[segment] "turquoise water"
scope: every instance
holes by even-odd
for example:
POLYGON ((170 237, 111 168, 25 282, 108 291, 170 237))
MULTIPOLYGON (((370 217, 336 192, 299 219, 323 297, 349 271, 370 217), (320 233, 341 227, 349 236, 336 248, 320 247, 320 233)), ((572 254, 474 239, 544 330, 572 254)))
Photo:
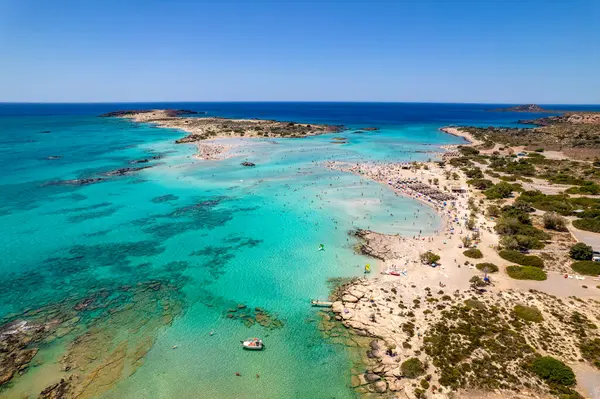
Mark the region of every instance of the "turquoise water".
MULTIPOLYGON (((323 339, 317 327, 319 320, 308 299, 328 296, 327 278, 360 275, 368 259, 354 253, 348 231, 358 227, 389 233, 411 234, 436 230, 441 222, 431 210, 410 199, 399 197, 381 185, 322 167, 322 160, 428 160, 440 145, 462 142, 438 131, 442 121, 412 121, 378 113, 368 125, 382 127, 379 132, 356 134, 351 130, 333 135, 296 139, 236 141, 232 157, 218 162, 194 159, 195 146, 173 144, 182 132, 95 116, 101 109, 64 108, 7 112, 0 119, 0 162, 3 172, 0 178, 0 272, 2 276, 0 310, 6 321, 31 318, 31 310, 44 306, 45 320, 70 318, 63 329, 39 346, 36 364, 2 391, 6 397, 34 396, 47 386, 70 373, 61 370, 63 354, 85 357, 73 348, 73 339, 83 336, 90 354, 81 374, 91 373, 100 361, 126 346, 123 369, 117 368, 104 389, 94 391, 87 396, 124 397, 346 398, 355 396, 349 385, 352 362, 346 348, 323 339), (239 340, 254 336, 262 337, 268 345, 260 354, 240 350, 239 340), (102 176, 106 180, 83 186, 48 184, 57 181, 102 176), (108 177, 102 175, 116 168, 153 166, 126 176, 108 177), (267 327, 238 318, 244 312, 257 321, 263 309, 268 316, 267 327), (331 144, 334 136, 348 137, 347 145, 331 144), (82 310, 72 306, 86 299, 94 304, 82 310), (255 168, 242 168, 239 163, 246 159, 258 164, 255 168), (152 157, 160 158, 138 165, 129 162, 152 157), (158 282, 161 288, 145 289, 158 282), (326 251, 316 251, 322 242, 326 251)), ((236 105, 223 116, 270 117, 291 120, 310 120, 310 110, 275 109, 265 116, 251 105, 244 111, 236 105)), ((315 122, 343 123, 356 129, 368 121, 332 110, 328 120, 323 110, 315 113, 315 122)))

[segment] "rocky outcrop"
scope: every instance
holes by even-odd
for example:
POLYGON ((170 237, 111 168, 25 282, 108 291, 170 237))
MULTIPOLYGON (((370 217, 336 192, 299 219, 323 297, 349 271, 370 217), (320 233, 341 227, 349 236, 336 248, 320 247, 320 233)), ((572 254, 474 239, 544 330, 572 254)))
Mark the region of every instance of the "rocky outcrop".
POLYGON ((553 116, 541 118, 530 120, 519 120, 518 123, 525 124, 530 124, 540 126, 548 126, 561 124, 588 125, 596 125, 600 124, 600 113, 589 112, 585 113, 567 113, 563 115, 559 116, 553 116))
POLYGON ((245 161, 246 162, 242 162, 241 165, 247 167, 254 167, 255 165, 255 164, 251 162, 245 161))
MULTIPOLYGON (((102 114, 98 117, 124 117, 129 116, 146 113, 151 113, 155 110, 122 110, 120 111, 114 111, 102 114)), ((198 114, 200 112, 190 110, 180 109, 168 109, 164 110, 165 116, 170 117, 176 117, 184 115, 198 114)))
POLYGON ((15 375, 22 373, 26 370, 29 364, 38 352, 38 348, 29 346, 43 339, 48 333, 48 328, 44 325, 33 325, 21 320, 17 320, 0 327, 0 387, 12 380, 15 375))
POLYGON ((538 105, 534 104, 527 104, 523 105, 520 105, 511 107, 503 108, 499 108, 490 110, 490 111, 495 112, 547 112, 547 111, 538 105))
POLYGON ((70 377, 66 380, 62 378, 59 382, 49 386, 42 391, 37 399, 65 399, 71 397, 71 383, 72 377, 70 377))

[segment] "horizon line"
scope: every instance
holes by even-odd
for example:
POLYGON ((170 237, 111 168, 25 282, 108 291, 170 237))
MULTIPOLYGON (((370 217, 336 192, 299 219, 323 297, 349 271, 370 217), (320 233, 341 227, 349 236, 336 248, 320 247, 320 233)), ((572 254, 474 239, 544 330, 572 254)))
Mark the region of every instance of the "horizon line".
POLYGON ((70 105, 79 104, 155 104, 160 103, 164 104, 191 103, 197 104, 206 103, 221 103, 225 104, 230 103, 318 103, 341 104, 456 104, 479 105, 528 105, 530 104, 555 106, 553 105, 568 106, 596 106, 600 107, 600 103, 596 104, 588 103, 554 103, 532 102, 521 102, 517 103, 503 102, 451 102, 443 101, 439 102, 435 101, 359 101, 355 100, 341 101, 319 100, 314 101, 310 100, 234 100, 208 101, 204 100, 200 101, 190 100, 170 100, 166 101, 162 100, 154 100, 152 101, 0 101, 0 105, 9 104, 72 104, 70 105))

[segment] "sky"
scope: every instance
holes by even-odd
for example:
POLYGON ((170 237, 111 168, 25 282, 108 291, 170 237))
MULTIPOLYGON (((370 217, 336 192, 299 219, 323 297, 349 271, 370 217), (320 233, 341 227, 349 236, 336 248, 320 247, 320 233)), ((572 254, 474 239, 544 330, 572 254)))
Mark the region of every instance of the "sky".
POLYGON ((146 1, 124 0, 60 0, 54 1, 0 0, 0 102, 222 101, 364 101, 577 104, 600 104, 600 0, 282 0, 146 1))

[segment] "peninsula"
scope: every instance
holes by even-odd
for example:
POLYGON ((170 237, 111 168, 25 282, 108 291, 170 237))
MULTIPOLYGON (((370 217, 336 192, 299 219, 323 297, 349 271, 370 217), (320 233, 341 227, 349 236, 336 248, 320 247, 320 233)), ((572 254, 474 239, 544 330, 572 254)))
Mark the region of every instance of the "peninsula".
POLYGON ((530 129, 503 128, 447 127, 443 131, 466 139, 472 146, 449 146, 441 161, 418 163, 355 163, 325 162, 326 167, 359 175, 385 185, 399 194, 411 197, 436 210, 443 220, 443 227, 430 236, 419 234, 409 237, 390 235, 359 229, 348 233, 358 238, 357 252, 373 257, 378 264, 378 276, 372 279, 357 279, 341 282, 331 291, 332 312, 323 312, 322 332, 336 341, 339 331, 331 323, 336 319, 350 330, 349 345, 360 349, 365 369, 355 371, 351 385, 363 395, 403 395, 409 398, 582 398, 590 395, 600 378, 600 263, 591 261, 592 248, 579 233, 583 230, 600 233, 600 186, 600 162, 574 159, 559 151, 545 151, 543 147, 563 143, 562 149, 599 151, 597 116, 589 114, 582 118, 571 115, 549 121, 549 125, 530 129), (557 379, 548 378, 549 369, 562 375, 557 379))
POLYGON ((298 138, 316 135, 339 132, 345 129, 342 125, 334 125, 313 124, 254 119, 232 119, 217 117, 180 117, 195 112, 184 110, 133 110, 129 111, 118 111, 100 115, 104 117, 119 117, 126 118, 138 123, 151 123, 163 128, 170 128, 182 130, 189 135, 175 141, 178 143, 196 143, 199 148, 199 159, 219 159, 230 147, 226 145, 211 143, 206 140, 230 138, 298 138))

